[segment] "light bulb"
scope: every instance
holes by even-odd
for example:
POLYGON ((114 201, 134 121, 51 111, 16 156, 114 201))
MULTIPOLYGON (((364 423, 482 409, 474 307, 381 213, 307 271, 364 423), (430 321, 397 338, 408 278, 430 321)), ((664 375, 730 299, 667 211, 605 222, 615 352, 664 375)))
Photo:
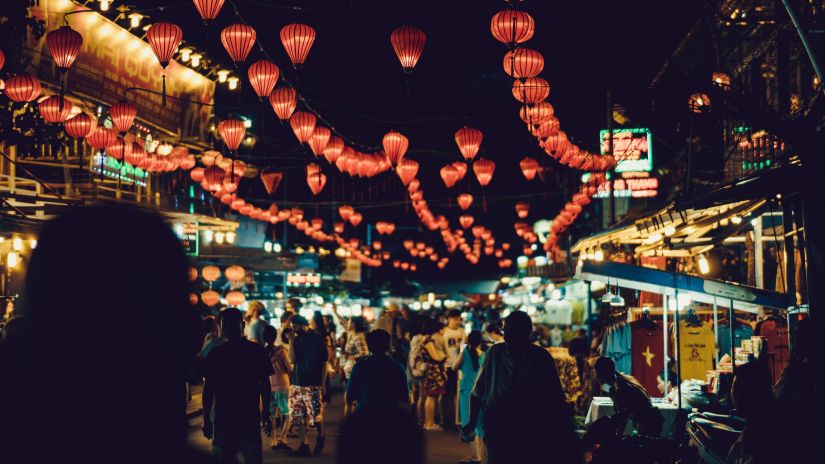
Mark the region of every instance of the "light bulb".
POLYGON ((108 11, 110 6, 111 1, 109 0, 100 0, 100 10, 103 11, 108 11))
POLYGON ((18 237, 14 237, 12 243, 12 247, 14 251, 21 251, 23 248, 23 243, 22 239, 18 237))
POLYGON ((208 229, 204 230, 204 239, 207 243, 213 241, 214 237, 214 233, 211 229, 208 229))
POLYGON ((245 128, 247 128, 247 129, 252 127, 252 121, 249 119, 243 119, 243 123, 245 128))
POLYGON ((200 64, 201 60, 204 56, 198 53, 195 53, 191 55, 191 66, 194 67, 198 67, 200 64))
POLYGON ((37 243, 38 243, 37 239, 31 239, 29 243, 31 249, 35 249, 37 247, 37 243))
POLYGON ((180 50, 180 58, 182 62, 188 62, 190 58, 192 53, 192 49, 188 48, 184 48, 180 50))
POLYGON ((275 253, 279 253, 282 251, 282 247, 280 243, 276 242, 274 243, 273 244, 273 252, 275 253))
POLYGON ((11 269, 15 268, 19 262, 19 254, 15 252, 9 252, 7 256, 7 266, 10 270, 11 269))
POLYGON ((225 234, 222 232, 219 232, 215 233, 215 242, 219 244, 223 244, 224 242, 225 234))
POLYGON ((597 261, 603 261, 604 259, 604 252, 600 249, 594 253, 594 260, 597 261))
POLYGON ((675 234, 676 230, 674 226, 673 225, 669 225, 664 228, 664 234, 669 237, 675 234))
POLYGON ((127 16, 130 21, 130 28, 135 28, 139 27, 140 23, 140 22, 143 17, 144 16, 139 13, 136 12, 132 13, 127 16))
POLYGON ((704 254, 700 254, 697 258, 698 265, 700 273, 705 274, 709 273, 710 270, 709 263, 704 254))
POLYGON ((227 79, 228 83, 228 89, 231 90, 235 90, 238 88, 239 78, 232 76, 234 77, 230 77, 227 79))
POLYGON ((218 82, 222 83, 226 82, 230 71, 229 70, 221 69, 223 70, 218 70, 216 74, 217 74, 218 78, 218 82))
POLYGON ((229 232, 227 232, 225 237, 227 242, 227 243, 231 244, 234 243, 236 237, 236 233, 231 231, 229 232))
POLYGON ((264 250, 264 251, 269 253, 272 252, 272 242, 268 241, 265 241, 263 246, 264 250))
POLYGON ((743 217, 734 215, 735 216, 731 216, 730 221, 735 225, 737 225, 741 223, 742 222, 742 218, 743 217))

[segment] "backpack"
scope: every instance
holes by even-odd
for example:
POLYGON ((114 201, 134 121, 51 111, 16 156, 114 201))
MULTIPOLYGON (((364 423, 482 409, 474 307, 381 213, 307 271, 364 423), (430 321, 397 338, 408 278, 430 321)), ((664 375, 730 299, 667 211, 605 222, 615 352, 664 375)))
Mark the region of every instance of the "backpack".
POLYGON ((409 358, 409 365, 412 376, 417 379, 421 379, 425 376, 427 369, 427 364, 423 358, 423 341, 412 347, 409 358))

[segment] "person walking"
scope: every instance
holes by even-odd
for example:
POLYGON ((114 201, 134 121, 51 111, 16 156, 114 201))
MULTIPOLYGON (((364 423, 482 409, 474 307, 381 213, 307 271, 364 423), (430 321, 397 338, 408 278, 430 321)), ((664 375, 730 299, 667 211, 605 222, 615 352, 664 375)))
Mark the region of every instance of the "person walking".
MULTIPOLYGON (((481 349, 482 335, 480 331, 474 330, 467 336, 467 345, 461 352, 454 363, 453 368, 460 376, 458 391, 458 420, 462 425, 469 422, 470 416, 470 396, 485 354, 481 349)), ((470 452, 469 458, 459 461, 463 464, 477 464, 481 462, 482 447, 481 442, 483 434, 477 426, 476 431, 476 438, 469 444, 470 452)))
POLYGON ((389 356, 391 337, 387 332, 381 329, 375 329, 366 336, 366 342, 372 355, 359 359, 353 367, 346 386, 346 396, 350 410, 358 411, 371 408, 392 410, 402 405, 407 406, 410 401, 410 396, 405 368, 389 356))
POLYGON ((259 301, 253 301, 248 304, 248 309, 244 317, 245 323, 245 335, 248 340, 255 342, 263 346, 265 343, 263 337, 264 327, 270 324, 260 318, 267 312, 264 304, 259 301))
POLYGON ((464 342, 466 334, 463 324, 461 311, 457 309, 453 309, 446 314, 447 324, 443 331, 443 335, 445 343, 445 352, 447 356, 446 367, 446 389, 443 402, 444 406, 441 412, 445 423, 450 420, 458 427, 462 425, 459 421, 458 412, 458 371, 454 367, 461 351, 461 346, 464 342))
POLYGON ((288 404, 290 415, 290 423, 299 428, 301 443, 298 448, 290 452, 290 456, 305 457, 313 454, 318 455, 323 451, 325 440, 323 425, 323 388, 327 372, 328 353, 325 338, 308 328, 309 323, 303 316, 295 315, 292 319, 292 331, 290 337, 290 359, 294 367, 290 387, 288 404), (312 453, 309 448, 308 430, 311 426, 316 428, 318 434, 315 446, 312 453))
POLYGON ((271 390, 271 401, 269 405, 270 415, 272 419, 271 430, 272 440, 271 449, 276 450, 288 449, 286 442, 289 428, 287 419, 289 415, 288 398, 290 384, 289 377, 292 372, 292 367, 289 361, 287 352, 286 345, 276 345, 275 342, 278 338, 278 330, 274 327, 267 324, 263 334, 265 345, 274 373, 269 377, 271 390), (279 435, 278 431, 278 425, 282 427, 279 435))
POLYGON ((424 398, 424 420, 423 429, 430 431, 443 431, 443 428, 435 423, 435 416, 438 399, 444 395, 446 390, 446 375, 444 369, 444 364, 446 360, 446 354, 440 351, 437 346, 434 337, 439 328, 437 322, 430 319, 426 326, 425 336, 422 341, 420 351, 421 358, 426 368, 421 387, 421 394, 424 398))
POLYGON ((475 438, 475 428, 481 426, 488 463, 493 464, 520 462, 543 462, 547 460, 548 450, 553 450, 553 463, 570 463, 576 461, 576 439, 573 426, 572 413, 565 404, 565 398, 555 363, 548 351, 530 343, 532 323, 528 315, 521 311, 513 311, 505 320, 503 328, 505 343, 494 345, 487 351, 470 397, 470 418, 462 428, 462 440, 468 442, 475 438))
POLYGON ((243 314, 236 308, 229 308, 220 313, 220 325, 227 342, 213 349, 208 357, 203 396, 203 432, 206 437, 212 439, 214 452, 223 464, 237 464, 237 453, 243 454, 245 464, 262 464, 261 425, 271 423, 268 408, 260 409, 260 404, 269 405, 271 393, 269 376, 275 373, 266 352, 262 346, 243 338, 243 314), (214 421, 209 420, 214 405, 214 421))

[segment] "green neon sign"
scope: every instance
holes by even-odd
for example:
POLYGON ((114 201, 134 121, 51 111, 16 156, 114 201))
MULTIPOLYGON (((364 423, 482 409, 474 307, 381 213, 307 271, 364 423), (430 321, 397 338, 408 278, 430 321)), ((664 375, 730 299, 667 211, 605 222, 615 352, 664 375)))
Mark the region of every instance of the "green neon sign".
MULTIPOLYGON (((651 172, 653 167, 652 136, 651 130, 647 128, 622 128, 613 130, 613 155, 617 162, 615 172, 651 172)), ((609 134, 608 130, 600 130, 600 154, 609 154, 609 134)))

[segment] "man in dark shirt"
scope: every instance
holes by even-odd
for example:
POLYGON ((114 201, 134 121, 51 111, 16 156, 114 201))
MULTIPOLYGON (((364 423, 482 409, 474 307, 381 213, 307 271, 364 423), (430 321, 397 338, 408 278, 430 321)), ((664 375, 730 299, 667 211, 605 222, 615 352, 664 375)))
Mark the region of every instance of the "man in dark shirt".
POLYGON ((322 400, 323 388, 327 371, 328 352, 324 337, 308 329, 308 321, 299 314, 292 318, 293 331, 290 336, 290 359, 294 366, 289 395, 290 423, 299 428, 301 439, 301 444, 299 448, 289 453, 293 456, 311 456, 307 433, 309 427, 316 427, 318 436, 313 452, 317 456, 323 451, 325 440, 323 425, 323 404, 322 400))
POLYGON ((553 450, 554 462, 567 463, 575 461, 575 437, 571 412, 565 404, 565 398, 555 363, 547 350, 531 344, 529 340, 533 324, 526 312, 514 311, 507 317, 503 328, 505 343, 496 344, 489 348, 479 372, 470 400, 470 419, 462 428, 462 440, 468 441, 472 440, 478 422, 479 432, 485 443, 489 463, 542 462, 547 459, 547 450, 553 450), (524 424, 530 424, 525 430, 524 424))
POLYGON ((246 464, 262 464, 261 424, 270 423, 268 408, 261 411, 259 404, 269 405, 270 399, 270 388, 269 377, 274 371, 264 347, 243 338, 243 315, 237 308, 229 308, 220 313, 220 325, 227 342, 213 349, 208 357, 203 395, 204 422, 203 429, 205 437, 213 439, 213 447, 222 463, 237 463, 237 452, 243 453, 246 464), (214 422, 209 420, 215 401, 214 422))
POLYGON ((355 411, 367 408, 393 409, 401 405, 409 404, 409 390, 405 368, 386 354, 390 350, 391 337, 385 330, 375 329, 366 336, 366 341, 371 355, 358 361, 353 368, 346 386, 346 399, 349 404, 355 404, 355 411))
MULTIPOLYGON (((607 392, 613 401, 616 413, 623 415, 634 421, 640 434, 655 437, 660 437, 664 419, 660 412, 653 406, 643 386, 634 378, 616 371, 615 364, 610 358, 601 357, 596 360, 594 367, 598 381, 607 392)), ((626 423, 626 419, 621 420, 626 423)))

